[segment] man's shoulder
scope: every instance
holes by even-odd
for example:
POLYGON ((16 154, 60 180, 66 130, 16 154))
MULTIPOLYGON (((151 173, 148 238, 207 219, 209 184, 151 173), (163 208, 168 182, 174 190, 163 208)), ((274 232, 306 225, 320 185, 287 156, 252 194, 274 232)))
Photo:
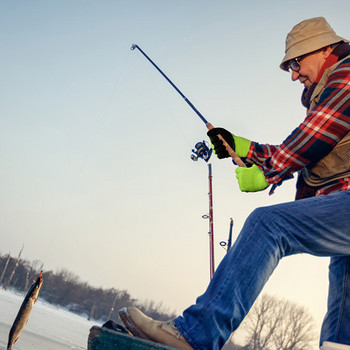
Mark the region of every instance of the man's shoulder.
POLYGON ((338 62, 338 63, 335 68, 335 70, 344 69, 349 69, 350 71, 350 55, 347 56, 338 62))
POLYGON ((349 55, 342 59, 329 69, 328 72, 327 82, 343 80, 350 80, 350 55, 349 55))

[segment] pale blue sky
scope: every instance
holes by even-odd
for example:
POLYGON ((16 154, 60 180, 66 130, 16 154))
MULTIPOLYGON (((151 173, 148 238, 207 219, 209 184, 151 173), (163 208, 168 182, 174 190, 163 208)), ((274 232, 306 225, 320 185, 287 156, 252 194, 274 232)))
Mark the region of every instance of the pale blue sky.
MULTIPOLYGON (((350 1, 191 1, 85 1, 81 0, 39 1, 2 1, 0 7, 1 78, 0 154, 1 158, 0 209, 1 252, 16 254, 24 243, 23 257, 44 261, 46 269, 67 268, 93 285, 126 289, 136 298, 158 300, 179 312, 204 291, 209 279, 208 223, 200 217, 208 211, 207 167, 204 162, 193 163, 190 159, 191 150, 197 141, 207 140, 205 127, 191 109, 139 52, 129 50, 135 42, 155 61, 212 124, 225 127, 235 133, 258 141, 278 144, 304 119, 305 111, 300 104, 301 84, 291 82, 289 75, 277 68, 283 56, 285 36, 296 23, 310 17, 325 16, 339 35, 350 38, 348 19, 350 1)), ((234 218, 236 236, 248 214, 256 207, 293 200, 295 182, 290 180, 270 198, 267 193, 243 194, 238 190, 232 162, 213 159, 215 246, 217 264, 225 254, 218 241, 227 239, 230 217, 234 218)), ((319 321, 324 313, 327 290, 327 259, 298 256, 283 260, 266 287, 266 292, 290 299, 308 307, 319 321)))

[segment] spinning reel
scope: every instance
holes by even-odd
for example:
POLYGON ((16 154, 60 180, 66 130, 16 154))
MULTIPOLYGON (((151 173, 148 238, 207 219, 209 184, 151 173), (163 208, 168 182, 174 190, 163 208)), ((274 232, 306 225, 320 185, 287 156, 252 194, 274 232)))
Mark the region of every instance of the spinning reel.
POLYGON ((198 161, 199 158, 201 158, 206 162, 208 162, 212 154, 212 149, 208 147, 208 145, 206 141, 204 141, 196 143, 195 148, 196 149, 192 149, 192 153, 191 158, 193 161, 198 161))

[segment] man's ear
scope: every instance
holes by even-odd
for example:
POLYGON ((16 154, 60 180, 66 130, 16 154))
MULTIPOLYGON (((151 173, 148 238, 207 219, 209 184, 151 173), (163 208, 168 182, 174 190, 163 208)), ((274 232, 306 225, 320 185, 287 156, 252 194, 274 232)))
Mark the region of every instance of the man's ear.
POLYGON ((324 55, 324 58, 327 59, 332 52, 334 48, 330 47, 332 46, 328 46, 324 48, 323 47, 322 51, 324 55))

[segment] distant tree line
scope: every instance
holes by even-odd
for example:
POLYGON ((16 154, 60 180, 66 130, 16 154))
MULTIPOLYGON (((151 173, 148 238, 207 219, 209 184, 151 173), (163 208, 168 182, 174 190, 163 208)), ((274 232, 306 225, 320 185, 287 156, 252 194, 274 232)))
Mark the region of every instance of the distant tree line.
MULTIPOLYGON (((66 269, 62 269, 56 272, 50 271, 43 271, 43 283, 39 298, 53 304, 88 318, 103 322, 111 319, 118 323, 118 310, 125 306, 135 305, 152 317, 161 320, 168 320, 175 317, 175 312, 171 312, 160 303, 156 303, 152 301, 147 301, 141 302, 130 295, 126 290, 97 288, 90 285, 86 282, 81 281, 79 277, 66 269)), ((9 254, 0 255, 0 286, 5 289, 13 289, 19 292, 25 293, 43 268, 43 263, 37 260, 31 261, 20 259, 21 251, 17 257, 13 257, 9 254)))
MULTIPOLYGON (((311 350, 315 343, 315 326, 312 317, 306 309, 292 302, 267 295, 262 295, 256 302, 240 327, 225 345, 224 350, 311 350), (241 331, 245 332, 245 340, 243 344, 236 344, 236 335, 241 331)), ((141 302, 134 298, 125 290, 96 288, 91 286, 86 282, 82 282, 79 277, 66 269, 62 269, 56 272, 50 271, 43 271, 43 278, 44 282, 40 293, 39 298, 57 306, 102 323, 110 319, 118 323, 118 310, 124 306, 135 305, 154 319, 163 320, 172 319, 176 316, 175 312, 171 312, 160 303, 149 301, 141 302)), ((37 260, 31 262, 20 258, 21 252, 16 257, 12 257, 8 254, 0 255, 0 286, 5 289, 11 289, 25 293, 43 268, 43 263, 37 260)))

